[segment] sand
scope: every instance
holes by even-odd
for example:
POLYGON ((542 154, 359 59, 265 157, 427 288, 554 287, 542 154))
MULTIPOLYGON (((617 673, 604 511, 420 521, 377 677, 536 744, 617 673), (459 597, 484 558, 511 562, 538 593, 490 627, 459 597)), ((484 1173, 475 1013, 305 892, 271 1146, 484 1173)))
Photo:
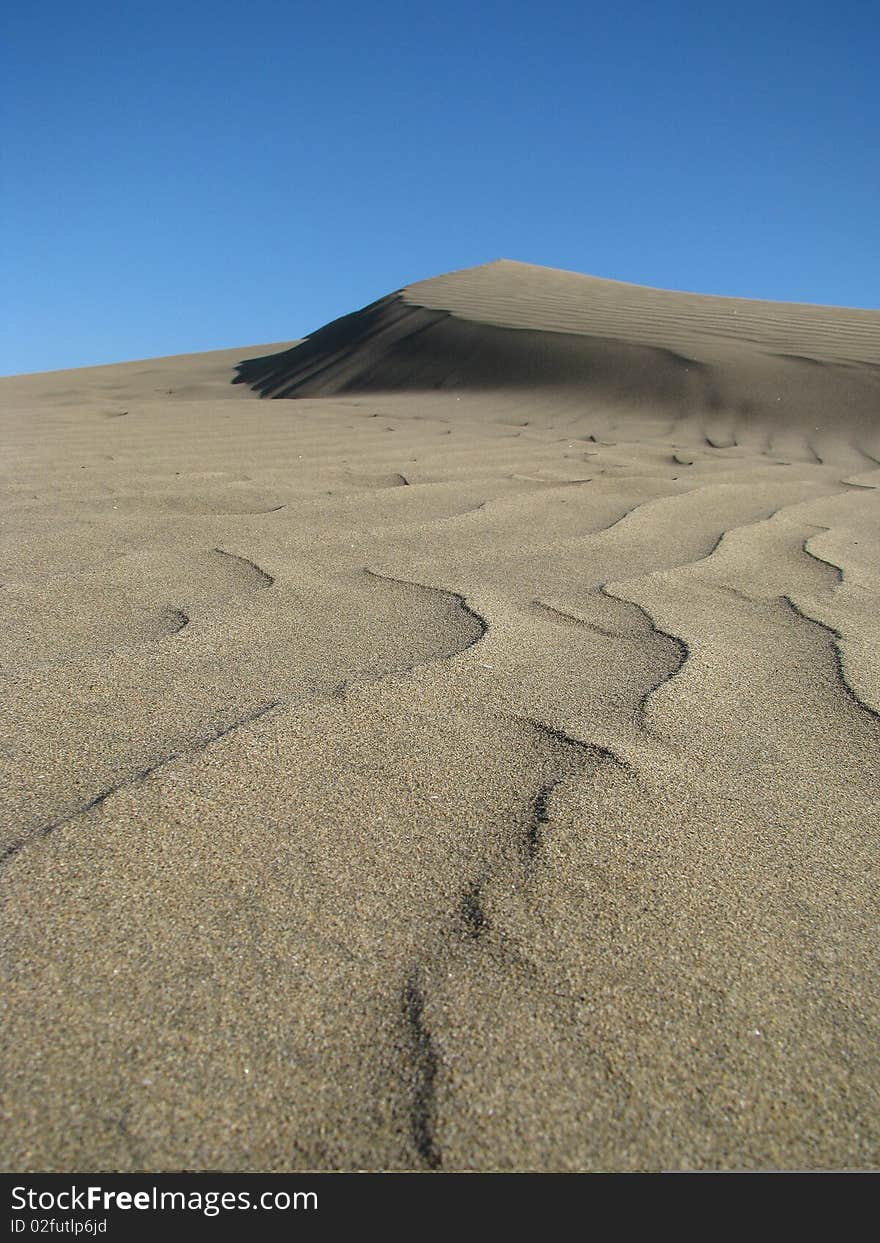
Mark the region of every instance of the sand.
POLYGON ((3 1168, 25 1170, 581 1170, 875 1167, 880 1159, 878 840, 880 821, 880 313, 667 293, 504 261, 412 285, 290 347, 291 343, 2 380, 2 761, 3 1168))

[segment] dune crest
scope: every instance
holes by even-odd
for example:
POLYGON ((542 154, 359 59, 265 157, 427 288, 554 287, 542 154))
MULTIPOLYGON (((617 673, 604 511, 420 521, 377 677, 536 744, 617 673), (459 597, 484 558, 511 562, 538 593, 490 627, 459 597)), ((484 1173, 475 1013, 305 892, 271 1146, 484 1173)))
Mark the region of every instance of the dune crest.
POLYGON ((782 428, 818 442, 827 454, 826 436, 841 437, 869 463, 880 456, 876 415, 880 393, 880 312, 754 301, 657 290, 499 259, 493 263, 415 283, 322 328, 291 349, 239 364, 238 379, 266 397, 299 397, 382 391, 515 394, 526 386, 552 392, 555 401, 623 414, 667 413, 686 442, 717 446, 769 442, 782 428))

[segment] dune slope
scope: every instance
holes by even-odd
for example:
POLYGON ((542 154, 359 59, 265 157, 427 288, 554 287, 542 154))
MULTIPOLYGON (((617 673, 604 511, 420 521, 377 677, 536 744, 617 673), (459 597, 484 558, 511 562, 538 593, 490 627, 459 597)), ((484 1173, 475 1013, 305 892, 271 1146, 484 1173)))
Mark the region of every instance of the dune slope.
POLYGON ((294 348, 241 363, 238 378, 265 396, 294 397, 387 390, 515 393, 527 386, 577 408, 588 404, 622 416, 643 412, 667 415, 692 436, 700 429, 714 442, 758 444, 787 429, 801 435, 807 453, 813 440, 824 441, 828 434, 873 461, 878 450, 877 407, 880 396, 880 350, 876 312, 761 302, 660 291, 502 260, 415 284, 322 328, 294 348))
POLYGON ((2 821, 4 1019, 2 1165, 16 1169, 408 1169, 869 1168, 880 1160, 878 923, 880 500, 880 313, 672 294, 505 262, 421 282, 291 344, 2 380, 2 821))

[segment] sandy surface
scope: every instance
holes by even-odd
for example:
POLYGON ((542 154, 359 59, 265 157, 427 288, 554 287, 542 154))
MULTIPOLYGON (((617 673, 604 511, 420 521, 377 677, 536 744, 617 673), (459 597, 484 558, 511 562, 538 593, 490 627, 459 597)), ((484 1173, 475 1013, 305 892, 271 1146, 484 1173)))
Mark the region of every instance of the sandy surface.
POLYGON ((880 313, 674 295, 505 262, 417 284, 317 333, 290 352, 281 345, 2 380, 3 931, 2 1166, 21 1169, 586 1169, 876 1166, 880 1149, 878 838, 880 822, 880 313))

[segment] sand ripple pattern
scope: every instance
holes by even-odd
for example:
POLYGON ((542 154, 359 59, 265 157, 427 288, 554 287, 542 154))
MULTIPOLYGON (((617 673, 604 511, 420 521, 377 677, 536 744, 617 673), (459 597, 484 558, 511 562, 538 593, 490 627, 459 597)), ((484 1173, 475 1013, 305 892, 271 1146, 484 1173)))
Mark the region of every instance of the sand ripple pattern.
POLYGON ((301 346, 256 349, 230 385, 235 355, 205 356, 2 381, 9 462, 2 481, 3 805, 4 1162, 9 1168, 521 1170, 872 1167, 880 1160, 878 884, 880 805, 880 497, 877 314, 696 298, 501 263, 413 286, 314 334, 301 346))

